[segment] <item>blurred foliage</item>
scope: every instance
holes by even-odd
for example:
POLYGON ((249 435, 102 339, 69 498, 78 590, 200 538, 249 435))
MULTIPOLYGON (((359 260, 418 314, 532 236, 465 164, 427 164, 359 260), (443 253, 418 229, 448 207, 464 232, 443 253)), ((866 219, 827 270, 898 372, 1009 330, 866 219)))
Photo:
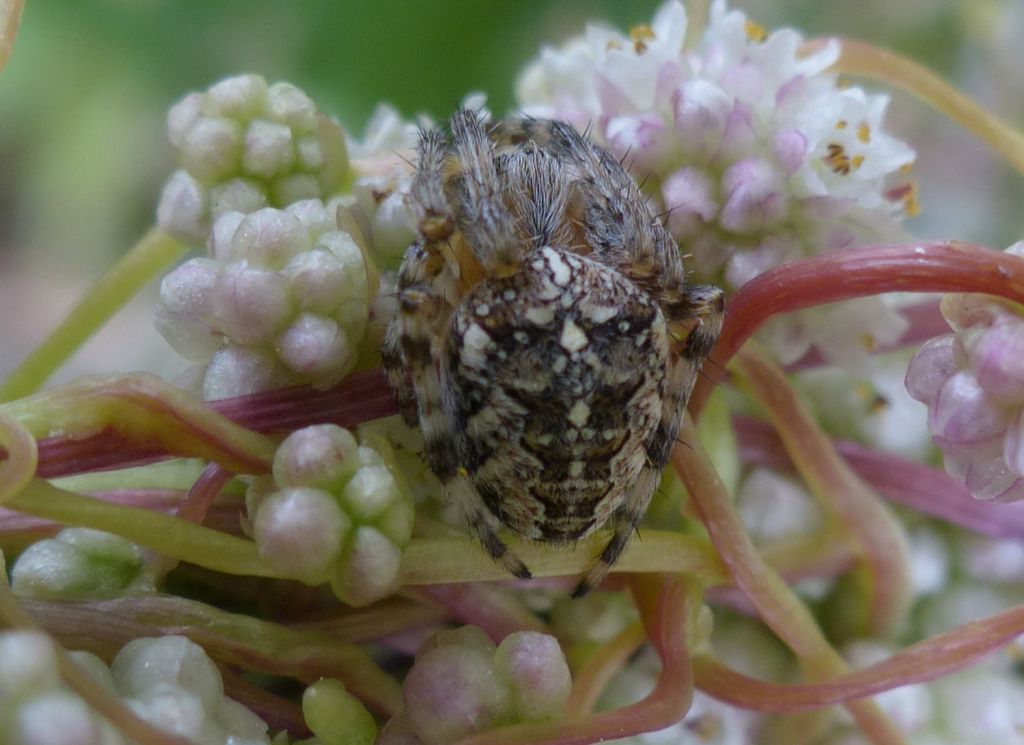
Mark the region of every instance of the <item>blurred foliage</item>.
MULTIPOLYGON (((10 65, 0 79, 0 262, 41 263, 69 276, 104 265, 131 244, 148 226, 161 183, 172 167, 162 125, 165 109, 187 91, 204 87, 223 76, 250 71, 296 83, 358 135, 378 101, 392 102, 407 116, 424 112, 443 119, 469 91, 486 91, 491 109, 500 114, 512 107, 515 74, 541 47, 580 32, 588 20, 603 20, 624 29, 651 18, 658 0, 431 0, 334 1, 330 0, 180 0, 28 0, 10 65)), ((766 26, 795 25, 811 35, 844 34, 895 48, 938 69, 1005 114, 1020 113, 984 83, 991 38, 999 33, 1006 8, 1023 0, 868 0, 858 3, 811 0, 735 0, 766 26)), ((957 237, 1003 242, 1021 225, 964 224, 960 212, 940 210, 930 233, 953 230, 957 237)), ((908 124, 894 129, 911 140, 922 114, 913 108, 908 124)), ((967 151, 973 159, 989 157, 979 148, 967 151)), ((997 201, 1015 190, 1001 188, 997 201)))

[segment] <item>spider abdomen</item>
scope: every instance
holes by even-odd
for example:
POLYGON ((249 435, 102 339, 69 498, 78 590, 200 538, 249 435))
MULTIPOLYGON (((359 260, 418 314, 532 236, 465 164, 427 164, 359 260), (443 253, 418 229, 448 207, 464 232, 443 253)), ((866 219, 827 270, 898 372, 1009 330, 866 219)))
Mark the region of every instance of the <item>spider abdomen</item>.
POLYGON ((466 295, 452 314, 447 330, 441 373, 444 409, 454 426, 454 451, 459 466, 471 476, 485 506, 498 520, 523 537, 558 542, 580 539, 605 523, 623 503, 650 459, 649 450, 660 423, 669 352, 666 324, 658 304, 625 277, 595 260, 551 247, 541 247, 524 256, 523 270, 507 277, 486 278, 466 295))

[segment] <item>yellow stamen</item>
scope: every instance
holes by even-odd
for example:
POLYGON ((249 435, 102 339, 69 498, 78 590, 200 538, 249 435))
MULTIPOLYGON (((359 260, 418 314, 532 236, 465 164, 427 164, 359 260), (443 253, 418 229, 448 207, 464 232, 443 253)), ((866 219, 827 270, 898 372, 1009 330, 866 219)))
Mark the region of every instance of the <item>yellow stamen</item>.
POLYGON ((854 170, 859 169, 865 159, 865 156, 861 154, 851 156, 850 163, 854 170))
POLYGON ((827 147, 827 153, 822 159, 830 168, 833 172, 845 175, 849 173, 851 168, 850 159, 842 144, 836 143, 829 143, 827 147))
POLYGON ((762 42, 767 38, 768 34, 767 30, 759 24, 749 19, 745 21, 744 29, 747 36, 750 40, 757 42, 762 42))
POLYGON ((847 129, 848 123, 845 119, 841 119, 836 122, 835 128, 838 130, 842 130, 847 129))
POLYGON ((862 123, 858 126, 857 133, 857 137, 859 141, 866 144, 870 142, 871 136, 870 126, 866 123, 862 123))
POLYGON ((635 52, 642 55, 647 49, 647 42, 654 40, 656 38, 652 28, 648 25, 640 25, 632 28, 630 32, 630 37, 633 42, 635 52))

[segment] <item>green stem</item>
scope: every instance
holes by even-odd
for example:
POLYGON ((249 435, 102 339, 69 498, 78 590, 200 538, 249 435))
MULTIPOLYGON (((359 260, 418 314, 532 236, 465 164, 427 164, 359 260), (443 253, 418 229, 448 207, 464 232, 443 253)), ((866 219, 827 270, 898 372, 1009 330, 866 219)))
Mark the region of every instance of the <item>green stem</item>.
POLYGON ((7 506, 20 512, 66 524, 87 527, 120 535, 140 545, 170 557, 229 574, 274 577, 280 576, 259 554, 255 543, 155 511, 107 502, 60 489, 43 480, 37 479, 28 484, 7 506))
POLYGON ((0 386, 0 402, 14 400, 33 393, 95 332, 144 286, 162 272, 185 252, 186 246, 158 229, 152 229, 100 279, 71 311, 58 328, 17 367, 0 386))
POLYGON ((24 605, 41 626, 69 646, 90 651, 108 660, 125 644, 137 637, 167 634, 184 635, 203 647, 213 660, 233 667, 265 675, 292 677, 309 684, 325 677, 341 679, 350 691, 375 711, 392 716, 403 706, 399 684, 360 646, 315 629, 292 629, 276 623, 226 611, 197 601, 172 596, 148 595, 104 601, 71 603, 25 599, 24 605))
POLYGON ((0 411, 14 418, 36 438, 58 435, 64 440, 76 440, 99 434, 109 435, 108 447, 113 448, 129 444, 163 453, 213 460, 234 473, 259 474, 269 472, 277 444, 273 438, 252 431, 235 423, 206 404, 155 376, 142 373, 86 378, 0 406, 0 411))
MULTIPOLYGON (((510 579, 506 571, 488 559, 476 541, 463 537, 432 538, 413 539, 404 550, 399 575, 399 585, 425 585, 510 579)), ((728 581, 724 568, 706 539, 668 531, 645 531, 631 542, 612 571, 619 572, 665 572, 694 575, 704 584, 720 584, 728 581)), ((588 569, 601 550, 605 536, 600 535, 554 550, 543 544, 510 538, 508 542, 510 548, 527 563, 534 577, 567 576, 580 574, 588 569)))
POLYGON ((6 459, 0 462, 0 505, 10 501, 32 480, 35 475, 38 459, 37 442, 26 429, 13 418, 0 411, 0 447, 6 449, 6 459))

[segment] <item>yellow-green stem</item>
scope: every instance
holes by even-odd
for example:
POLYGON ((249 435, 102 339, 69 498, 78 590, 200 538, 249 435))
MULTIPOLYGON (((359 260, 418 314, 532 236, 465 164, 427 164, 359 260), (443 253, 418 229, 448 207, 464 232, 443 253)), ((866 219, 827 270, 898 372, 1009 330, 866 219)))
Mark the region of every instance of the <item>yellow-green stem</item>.
POLYGON ((37 443, 28 431, 15 419, 0 411, 0 444, 7 452, 5 460, 0 461, 0 505, 10 501, 30 482, 35 475, 38 459, 37 443))
MULTIPOLYGON (((462 537, 413 539, 404 550, 399 575, 400 585, 421 585, 510 579, 506 571, 488 559, 476 541, 462 537)), ((707 540, 670 531, 645 531, 632 541, 613 569, 617 572, 664 572, 693 575, 706 584, 719 584, 728 580, 726 572, 707 540)), ((566 576, 579 575, 590 567, 607 537, 602 535, 567 546, 554 548, 538 543, 509 538, 508 545, 528 566, 535 577, 566 576)))
POLYGON ((60 489, 41 479, 36 479, 23 489, 7 506, 20 512, 66 524, 87 527, 120 535, 140 545, 170 557, 229 574, 274 577, 280 576, 259 554, 256 543, 165 514, 145 509, 106 502, 60 489))
POLYGON ((152 229, 102 277, 95 284, 52 334, 23 361, 0 386, 0 402, 13 400, 33 393, 94 333, 145 285, 162 272, 185 252, 186 246, 158 229, 152 229))
POLYGON ((23 0, 0 0, 0 72, 4 69, 10 57, 19 26, 24 3, 23 0))

